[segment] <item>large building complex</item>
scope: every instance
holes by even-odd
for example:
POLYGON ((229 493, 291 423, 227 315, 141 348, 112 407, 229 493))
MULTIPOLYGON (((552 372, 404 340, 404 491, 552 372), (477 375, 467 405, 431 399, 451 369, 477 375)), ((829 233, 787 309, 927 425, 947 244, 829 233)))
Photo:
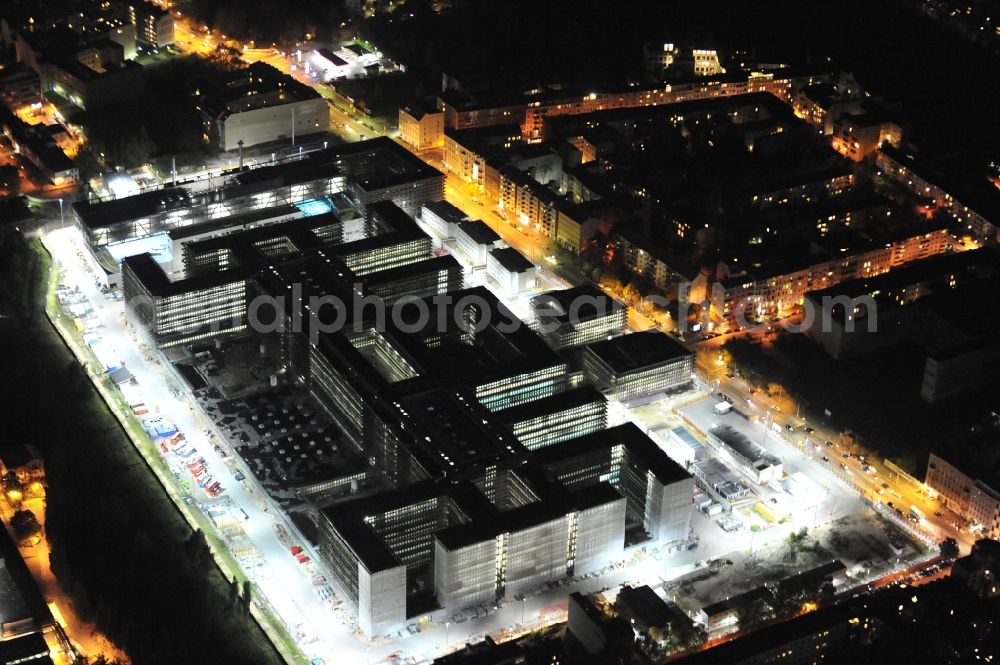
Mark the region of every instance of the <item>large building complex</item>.
MULTIPOLYGON (((243 206, 214 217, 204 213, 207 203, 177 188, 157 206, 146 195, 107 203, 77 205, 76 214, 93 242, 166 230, 174 256, 160 264, 148 253, 123 258, 123 287, 130 316, 159 347, 196 345, 237 335, 278 336, 286 378, 308 390, 328 413, 345 440, 367 463, 365 474, 377 489, 344 498, 313 493, 323 566, 369 636, 397 630, 418 608, 437 607, 449 612, 526 591, 552 580, 601 568, 624 554, 626 528, 661 543, 687 540, 694 480, 633 425, 608 429, 606 397, 589 385, 571 387, 567 362, 485 288, 463 289, 463 272, 451 256, 434 257, 431 239, 410 216, 420 209, 443 220, 456 216, 438 203, 442 193, 440 174, 409 165, 391 142, 383 139, 322 152, 304 160, 237 173, 218 199, 243 206), (144 216, 159 212, 157 221, 136 221, 138 206, 144 216), (312 209, 318 199, 328 201, 321 212, 312 209)), ((458 236, 475 236, 468 231, 469 221, 456 220, 458 236)), ((601 338, 609 325, 598 318, 601 338)), ((593 340, 584 331, 578 344, 593 340)), ((613 326, 621 328, 620 307, 613 326)))
POLYGON ((247 223, 237 215, 257 213, 264 218, 286 219, 289 214, 303 216, 331 210, 342 198, 363 212, 369 204, 391 199, 411 215, 424 203, 441 199, 443 192, 443 176, 386 137, 363 142, 342 145, 308 153, 302 158, 244 171, 234 170, 220 177, 221 186, 209 192, 196 192, 182 186, 167 187, 120 199, 76 202, 73 206, 74 217, 93 247, 104 247, 186 227, 194 227, 213 221, 220 229, 247 223), (284 206, 296 206, 291 214, 284 206))

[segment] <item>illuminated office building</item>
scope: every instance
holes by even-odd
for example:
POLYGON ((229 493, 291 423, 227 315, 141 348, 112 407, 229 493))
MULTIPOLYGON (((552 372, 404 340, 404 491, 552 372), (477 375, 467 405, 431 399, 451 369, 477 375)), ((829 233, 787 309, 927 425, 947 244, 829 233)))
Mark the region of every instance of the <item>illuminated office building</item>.
POLYGON ((218 187, 203 191, 183 186, 166 187, 123 198, 98 201, 78 201, 72 206, 75 219, 92 246, 98 247, 174 229, 219 221, 241 214, 292 205, 302 208, 302 216, 315 215, 313 201, 323 202, 326 210, 334 208, 341 193, 362 213, 373 203, 391 200, 412 216, 424 203, 443 199, 443 176, 388 138, 381 138, 341 145, 307 153, 302 158, 240 171, 235 169, 218 176, 218 187))
POLYGON ((607 403, 604 397, 594 389, 587 387, 563 392, 501 411, 495 415, 507 425, 525 448, 533 450, 571 438, 603 429, 607 424, 607 403))
POLYGON ((532 307, 544 337, 556 349, 580 346, 603 340, 624 330, 626 321, 626 311, 622 305, 593 285, 585 284, 573 288, 546 292, 532 299, 532 307))
POLYGON ((694 375, 694 354, 667 335, 657 330, 651 330, 624 335, 589 345, 583 349, 583 372, 586 380, 610 398, 622 400, 653 393, 674 390, 691 383, 694 375))

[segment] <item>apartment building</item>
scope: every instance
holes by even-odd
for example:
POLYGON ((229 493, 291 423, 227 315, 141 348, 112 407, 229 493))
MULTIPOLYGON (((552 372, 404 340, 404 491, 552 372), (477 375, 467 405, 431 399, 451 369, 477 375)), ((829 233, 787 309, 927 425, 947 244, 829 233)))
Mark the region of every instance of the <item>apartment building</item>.
POLYGON ((929 457, 925 483, 938 494, 940 501, 980 531, 981 537, 997 539, 1000 535, 1000 478, 996 477, 996 452, 989 441, 973 438, 952 449, 932 452, 929 457))

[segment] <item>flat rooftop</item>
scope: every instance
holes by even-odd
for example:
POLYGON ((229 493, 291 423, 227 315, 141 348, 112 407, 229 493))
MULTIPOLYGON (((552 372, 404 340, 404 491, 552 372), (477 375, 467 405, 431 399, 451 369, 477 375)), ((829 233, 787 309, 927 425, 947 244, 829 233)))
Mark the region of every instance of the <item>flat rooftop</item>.
POLYGON ((701 610, 710 617, 717 616, 737 609, 748 605, 752 602, 759 599, 764 600, 770 600, 772 596, 771 592, 765 587, 758 587, 745 592, 711 604, 701 610))
POLYGON ((882 275, 846 281, 828 288, 807 293, 806 297, 820 304, 826 299, 842 297, 855 298, 866 296, 872 297, 880 307, 896 305, 900 290, 939 281, 944 282, 950 281, 958 273, 973 273, 986 277, 1000 276, 1000 252, 990 247, 979 249, 938 255, 906 264, 882 275))
POLYGON ((340 67, 347 66, 349 63, 345 60, 328 49, 326 48, 316 49, 316 53, 323 59, 335 66, 340 67))
POLYGON ((250 274, 249 269, 243 268, 233 268, 211 273, 201 274, 175 281, 171 281, 164 271, 161 265, 148 253, 125 257, 122 263, 130 269, 153 297, 168 297, 205 289, 247 279, 250 274))
POLYGON ((506 270, 512 273, 523 273, 535 268, 535 266, 517 250, 511 247, 494 249, 489 252, 490 256, 506 270))
POLYGON ((365 517, 379 514, 435 499, 440 499, 446 496, 446 488, 436 484, 423 483, 408 485, 404 487, 332 505, 322 510, 323 514, 346 541, 370 573, 387 570, 403 565, 387 545, 382 537, 365 521, 365 517))
POLYGON ((512 435, 503 432, 495 425, 497 421, 486 418, 485 410, 476 404, 458 400, 456 394, 447 390, 430 390, 400 399, 410 425, 418 429, 420 435, 415 437, 425 451, 425 455, 435 458, 436 467, 458 470, 483 460, 499 459, 523 452, 523 448, 512 435))
POLYGON ((510 510, 498 513, 494 520, 476 520, 470 523, 453 526, 436 533, 435 537, 449 551, 492 539, 503 533, 515 533, 550 521, 562 519, 571 510, 583 510, 623 499, 614 487, 606 483, 600 483, 576 492, 568 492, 561 498, 532 503, 510 510))
POLYGON ((676 360, 694 357, 692 352, 666 334, 657 330, 650 330, 642 332, 635 332, 592 344, 586 347, 585 353, 591 353, 617 374, 621 374, 651 367, 676 360))
POLYGON ((532 462, 543 466, 585 455, 595 451, 608 449, 620 444, 643 461, 659 482, 665 485, 686 480, 691 477, 686 470, 676 463, 632 422, 620 425, 559 442, 533 451, 529 457, 532 462))
POLYGON ((466 214, 454 205, 446 201, 442 200, 429 202, 424 204, 423 208, 427 210, 448 222, 458 223, 469 218, 466 214))
POLYGON ((479 220, 466 220, 458 222, 458 228, 459 232, 465 234, 475 243, 479 245, 491 245, 503 239, 491 228, 486 223, 479 220))
POLYGON ((212 200, 224 200, 261 193, 280 188, 345 175, 351 183, 366 191, 443 177, 442 173, 429 166, 387 137, 379 137, 370 140, 343 144, 308 153, 303 158, 241 171, 231 171, 223 175, 224 185, 213 192, 194 195, 183 187, 168 187, 123 198, 95 202, 81 201, 73 204, 73 210, 84 225, 92 229, 106 227, 169 211, 185 209, 212 200))
POLYGON ((560 289, 549 291, 532 298, 531 302, 539 316, 550 317, 562 323, 578 323, 601 317, 611 316, 620 312, 625 308, 619 302, 609 296, 592 284, 585 284, 567 289, 560 289))
POLYGON ((667 603, 657 595, 653 589, 647 585, 637 587, 623 586, 619 591, 616 602, 625 608, 626 612, 638 622, 647 626, 666 626, 673 615, 670 611, 667 603))
POLYGON ((781 465, 781 460, 747 436, 726 424, 717 424, 709 429, 709 434, 715 436, 731 449, 754 464, 765 463, 771 466, 781 465))
POLYGON ((99 201, 78 201, 73 204, 73 210, 84 225, 93 229, 110 226, 125 221, 153 215, 161 212, 186 208, 192 206, 192 199, 189 191, 181 187, 166 187, 159 190, 144 192, 124 198, 99 201))

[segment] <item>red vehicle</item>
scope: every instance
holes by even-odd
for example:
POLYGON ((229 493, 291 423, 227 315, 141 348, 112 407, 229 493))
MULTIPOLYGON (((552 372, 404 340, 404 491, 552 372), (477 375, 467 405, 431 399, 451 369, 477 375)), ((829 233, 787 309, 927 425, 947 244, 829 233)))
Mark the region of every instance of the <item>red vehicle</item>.
POLYGON ((291 546, 290 550, 292 555, 295 556, 299 555, 302 552, 302 548, 299 546, 291 546))

